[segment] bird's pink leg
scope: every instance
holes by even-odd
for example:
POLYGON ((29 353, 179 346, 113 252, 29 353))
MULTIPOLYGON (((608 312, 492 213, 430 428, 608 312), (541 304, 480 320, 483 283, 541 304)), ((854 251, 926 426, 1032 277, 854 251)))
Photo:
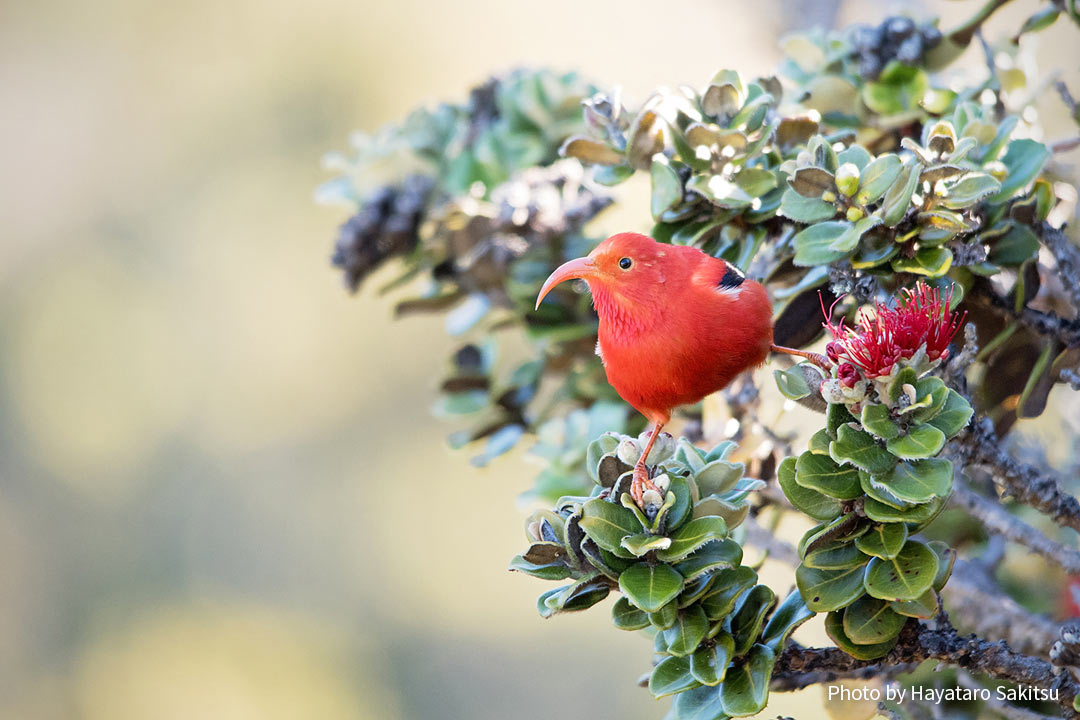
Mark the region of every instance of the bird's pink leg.
POLYGON ((645 462, 655 441, 663 427, 664 423, 657 423, 654 427, 649 439, 634 469, 633 479, 630 488, 631 496, 639 507, 644 507, 643 496, 645 490, 652 490, 660 492, 658 487, 651 480, 645 462))
POLYGON ((805 358, 814 364, 824 369, 829 370, 832 366, 828 358, 820 354, 772 344, 770 348, 772 352, 782 353, 805 358))

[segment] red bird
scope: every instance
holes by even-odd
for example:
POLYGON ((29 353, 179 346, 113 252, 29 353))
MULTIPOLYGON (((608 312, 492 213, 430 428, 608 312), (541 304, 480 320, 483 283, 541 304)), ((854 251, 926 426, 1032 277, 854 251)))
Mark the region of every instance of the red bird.
POLYGON ((619 395, 654 424, 653 432, 635 468, 631 493, 640 507, 645 489, 656 489, 644 464, 655 440, 677 406, 691 404, 727 386, 740 373, 764 364, 770 349, 819 360, 816 355, 773 345, 772 306, 763 285, 748 279, 735 266, 692 247, 667 245, 637 233, 620 233, 605 240, 587 256, 564 263, 549 276, 539 292, 537 307, 554 286, 576 277, 587 281, 599 319, 598 351, 610 383, 619 395))

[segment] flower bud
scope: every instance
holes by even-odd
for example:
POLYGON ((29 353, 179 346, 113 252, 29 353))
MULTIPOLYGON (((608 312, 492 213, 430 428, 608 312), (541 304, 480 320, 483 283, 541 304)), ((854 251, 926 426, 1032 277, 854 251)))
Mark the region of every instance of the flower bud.
MULTIPOLYGON (((667 459, 674 455, 675 449, 675 439, 670 433, 662 432, 657 437, 646 459, 646 463, 650 465, 654 465, 667 459)), ((647 430, 639 436, 638 441, 643 449, 648 442, 651 433, 647 430)))
POLYGON ((671 483, 670 477, 665 473, 663 473, 652 479, 653 484, 656 486, 661 493, 667 493, 671 483))
POLYGON ((843 346, 838 342, 832 341, 825 346, 826 354, 830 361, 838 364, 840 355, 844 350, 843 346))
POLYGON ((663 498, 657 491, 650 489, 644 492, 642 496, 643 508, 647 510, 650 509, 657 510, 663 505, 663 498))
POLYGON ((836 194, 831 191, 825 191, 822 195, 822 199, 826 202, 836 202, 836 194))
POLYGON ((835 183, 839 191, 848 197, 852 196, 857 192, 859 187, 860 173, 859 168, 853 163, 849 162, 841 165, 837 170, 835 177, 835 183))
POLYGON ((849 363, 844 363, 839 366, 837 377, 841 384, 848 388, 853 388, 859 379, 859 374, 855 367, 849 363))
POLYGON ((628 465, 632 466, 636 465, 641 455, 642 449, 637 440, 626 438, 620 442, 616 450, 616 454, 619 460, 628 465))
POLYGON ((857 207, 849 207, 846 212, 846 217, 848 221, 852 222, 856 222, 864 217, 864 211, 857 207))

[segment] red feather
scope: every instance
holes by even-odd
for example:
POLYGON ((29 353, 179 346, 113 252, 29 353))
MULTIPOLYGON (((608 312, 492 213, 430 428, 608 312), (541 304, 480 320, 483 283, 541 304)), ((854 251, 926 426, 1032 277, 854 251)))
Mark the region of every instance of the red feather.
POLYGON ((767 293, 759 283, 742 277, 738 269, 693 247, 665 245, 637 233, 622 233, 606 239, 586 258, 570 261, 555 271, 544 285, 537 304, 554 285, 571 278, 583 278, 588 283, 600 321, 598 346, 609 381, 621 397, 656 424, 665 425, 675 407, 694 403, 728 385, 739 373, 763 364, 772 346, 772 312, 767 293))

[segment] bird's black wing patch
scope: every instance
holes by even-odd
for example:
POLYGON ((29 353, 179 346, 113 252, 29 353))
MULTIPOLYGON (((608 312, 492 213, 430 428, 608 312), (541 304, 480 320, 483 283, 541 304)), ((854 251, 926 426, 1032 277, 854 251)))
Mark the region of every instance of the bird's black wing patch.
POLYGON ((739 287, 743 282, 745 277, 740 270, 730 263, 726 263, 726 270, 718 285, 719 289, 734 289, 739 287))

